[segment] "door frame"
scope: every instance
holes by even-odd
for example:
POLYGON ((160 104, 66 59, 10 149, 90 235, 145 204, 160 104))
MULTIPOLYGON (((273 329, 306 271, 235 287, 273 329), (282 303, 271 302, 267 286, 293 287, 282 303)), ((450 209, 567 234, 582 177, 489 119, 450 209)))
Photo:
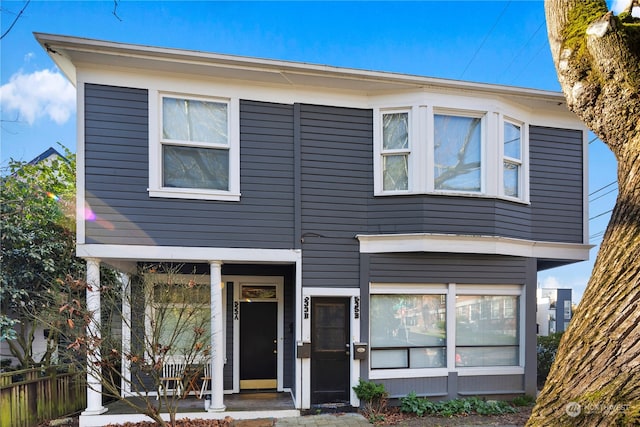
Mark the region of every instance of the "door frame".
POLYGON ((284 391, 284 288, 284 276, 251 276, 223 275, 222 280, 224 283, 233 282, 233 305, 230 309, 232 310, 233 328, 233 393, 240 393, 240 387, 240 309, 241 295, 240 290, 242 285, 276 285, 276 297, 274 301, 277 305, 277 391, 284 391))
MULTIPOLYGON (((350 354, 353 355, 353 343, 360 342, 361 296, 360 288, 302 288, 302 292, 300 306, 302 307, 300 320, 302 325, 302 342, 311 342, 311 298, 318 297, 346 297, 350 299, 350 311, 349 315, 350 323, 350 354)), ((299 374, 301 381, 302 390, 301 409, 311 409, 311 366, 310 359, 297 359, 300 367, 299 374)), ((360 375, 360 360, 354 360, 351 355, 349 364, 350 368, 350 383, 349 387, 350 395, 350 405, 359 408, 360 402, 355 393, 353 387, 357 386, 360 375)))

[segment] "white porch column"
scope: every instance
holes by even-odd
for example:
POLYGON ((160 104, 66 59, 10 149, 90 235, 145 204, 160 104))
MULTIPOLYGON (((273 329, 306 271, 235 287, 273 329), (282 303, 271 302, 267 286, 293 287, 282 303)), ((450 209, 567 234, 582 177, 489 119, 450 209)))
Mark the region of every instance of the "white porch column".
MULTIPOLYGON (((87 334, 90 339, 99 341, 101 332, 100 268, 100 259, 87 258, 87 280, 86 303, 88 312, 90 313, 91 319, 87 327, 87 334)), ((87 359, 87 408, 81 415, 97 415, 108 411, 102 404, 102 388, 101 377, 102 369, 98 363, 101 359, 99 346, 94 348, 92 341, 89 342, 90 350, 87 359)))
POLYGON ((224 357, 223 351, 224 347, 224 340, 222 301, 222 289, 221 285, 222 279, 221 271, 222 261, 212 261, 210 264, 210 276, 211 284, 210 288, 211 306, 211 346, 212 350, 211 361, 211 386, 212 390, 211 397, 211 404, 208 410, 210 412, 220 412, 226 409, 223 400, 224 388, 223 379, 224 357))
POLYGON ((122 396, 129 396, 131 393, 131 365, 127 356, 131 353, 131 295, 130 275, 121 272, 120 278, 122 289, 121 288, 122 302, 122 337, 121 374, 121 392, 122 396))

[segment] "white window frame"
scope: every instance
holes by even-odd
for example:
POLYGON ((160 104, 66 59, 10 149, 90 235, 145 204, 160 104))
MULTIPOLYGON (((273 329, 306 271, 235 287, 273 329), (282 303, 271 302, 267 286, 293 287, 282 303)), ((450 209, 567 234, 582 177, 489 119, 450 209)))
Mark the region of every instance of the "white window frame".
POLYGON ((436 294, 446 294, 446 354, 447 366, 443 368, 391 369, 371 369, 370 364, 368 370, 370 379, 385 379, 448 376, 449 372, 457 372, 459 376, 506 375, 524 375, 525 347, 525 311, 526 305, 524 289, 524 285, 495 285, 463 284, 449 283, 445 284, 423 283, 370 283, 369 297, 376 294, 415 294, 419 295, 436 294), (456 367, 455 363, 456 343, 456 295, 503 296, 519 296, 517 309, 519 330, 518 334, 519 358, 518 365, 508 366, 466 367, 456 367))
POLYGON ((229 201, 240 201, 240 147, 239 98, 228 98, 208 97, 179 93, 149 90, 149 197, 156 197, 229 201), (162 140, 162 133, 163 120, 162 115, 162 101, 165 97, 227 104, 228 145, 222 146, 216 146, 211 144, 186 141, 162 140), (216 148, 227 149, 229 154, 229 186, 227 190, 163 187, 163 157, 162 153, 164 145, 169 145, 200 148, 216 148))
MULTIPOLYGON (((180 274, 152 273, 154 280, 154 285, 160 283, 166 283, 172 279, 178 284, 188 283, 191 279, 198 285, 207 286, 211 286, 210 275, 200 274, 196 275, 179 273, 180 274)), ((151 336, 153 332, 152 322, 156 315, 155 311, 155 307, 157 303, 153 300, 154 296, 154 292, 144 295, 145 305, 144 309, 145 315, 144 325, 145 329, 145 338, 144 342, 145 348, 145 356, 150 356, 146 347, 148 343, 147 337, 151 336)), ((195 305, 201 308, 207 308, 211 311, 211 304, 197 302, 193 302, 191 306, 195 305)), ((223 304, 223 329, 226 336, 226 304, 223 304)), ((183 360, 185 355, 176 353, 171 355, 172 360, 183 360)), ((171 307, 186 307, 186 303, 167 303, 166 306, 171 307)), ((222 295, 223 301, 226 301, 226 286, 222 290, 222 295)), ((224 341, 224 353, 226 356, 226 338, 224 341)))
POLYGON ((416 168, 415 162, 416 156, 415 149, 417 138, 416 126, 412 123, 417 119, 416 108, 408 107, 397 107, 399 108, 378 109, 374 115, 373 132, 374 130, 374 141, 378 141, 374 146, 374 190, 376 194, 381 193, 389 195, 394 195, 405 194, 413 192, 414 184, 414 172, 416 168), (408 149, 385 150, 383 146, 383 128, 384 124, 383 117, 386 114, 395 114, 398 113, 406 113, 408 117, 408 149), (384 190, 384 157, 388 155, 398 155, 407 154, 408 180, 407 190, 384 190))
POLYGON ((430 175, 430 181, 427 188, 437 194, 475 195, 484 195, 487 193, 486 178, 486 162, 487 128, 487 116, 489 112, 446 108, 433 108, 432 125, 428 133, 434 140, 429 149, 429 155, 433 162, 435 162, 435 115, 443 115, 455 117, 472 118, 478 118, 481 120, 480 125, 480 146, 480 191, 464 191, 435 189, 435 165, 426 172, 430 175))
POLYGON ((527 122, 514 118, 518 114, 506 115, 501 107, 495 106, 485 109, 479 104, 469 105, 465 108, 460 108, 441 99, 426 105, 419 102, 410 106, 404 105, 385 107, 375 107, 373 111, 374 161, 374 196, 430 194, 502 199, 518 203, 529 204, 529 126, 527 122), (481 118, 481 154, 480 191, 435 190, 434 143, 434 118, 435 114, 481 118), (383 114, 409 112, 409 133, 408 190, 384 190, 383 183, 384 178, 383 155, 390 153, 383 150, 383 114), (504 156, 504 123, 511 123, 520 127, 521 133, 521 151, 519 185, 519 197, 507 196, 504 191, 504 160, 518 161, 504 156))
POLYGON ((499 166, 500 174, 498 181, 499 195, 506 199, 529 203, 529 181, 528 158, 529 147, 528 140, 528 124, 507 116, 500 115, 499 120, 499 127, 498 131, 499 139, 499 153, 501 161, 499 166), (515 159, 504 154, 504 128, 506 124, 511 124, 520 127, 520 159, 515 159), (518 187, 518 196, 513 196, 505 194, 504 187, 504 162, 507 162, 519 166, 518 187))

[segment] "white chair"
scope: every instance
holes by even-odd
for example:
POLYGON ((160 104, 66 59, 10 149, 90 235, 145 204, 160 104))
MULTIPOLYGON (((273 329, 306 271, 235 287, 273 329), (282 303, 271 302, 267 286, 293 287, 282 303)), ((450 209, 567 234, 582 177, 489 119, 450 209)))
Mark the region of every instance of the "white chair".
POLYGON ((209 387, 208 387, 211 382, 212 379, 211 374, 211 368, 210 361, 206 361, 203 365, 203 376, 201 377, 202 383, 202 384, 198 398, 201 399, 205 392, 211 393, 212 392, 208 391, 209 387))
POLYGON ((184 372, 186 367, 184 363, 170 361, 163 363, 162 372, 160 379, 158 388, 157 401, 160 397, 161 393, 177 392, 178 396, 182 396, 184 372))

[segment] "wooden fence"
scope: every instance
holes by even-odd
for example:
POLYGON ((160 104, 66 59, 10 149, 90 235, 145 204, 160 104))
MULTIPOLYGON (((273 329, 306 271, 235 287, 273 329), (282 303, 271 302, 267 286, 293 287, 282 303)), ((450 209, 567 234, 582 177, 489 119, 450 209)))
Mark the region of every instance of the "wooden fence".
POLYGON ((0 373, 0 427, 34 427, 43 421, 53 419, 82 410, 86 407, 86 382, 83 374, 76 372, 61 372, 59 367, 52 367, 45 370, 41 367, 3 373, 0 373))

